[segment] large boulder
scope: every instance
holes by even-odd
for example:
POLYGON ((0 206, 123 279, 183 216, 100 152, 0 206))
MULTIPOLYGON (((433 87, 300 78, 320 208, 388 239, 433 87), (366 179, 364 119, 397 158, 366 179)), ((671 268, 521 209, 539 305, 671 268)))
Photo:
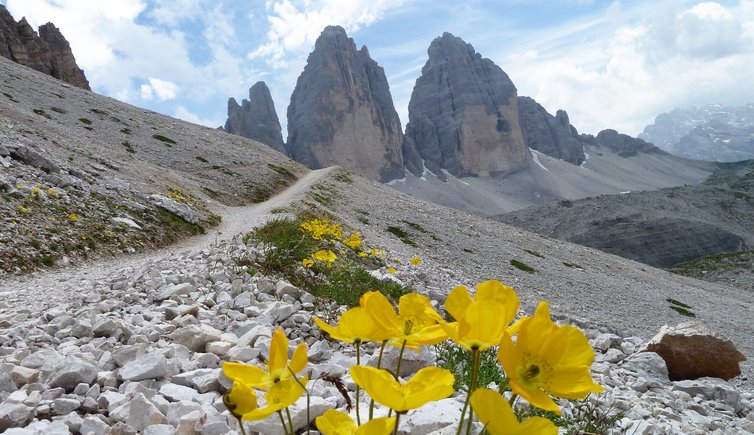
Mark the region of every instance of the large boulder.
POLYGON ((357 50, 353 39, 349 38, 343 28, 338 26, 328 26, 316 41, 314 51, 309 55, 305 69, 299 77, 288 108, 288 136, 286 148, 292 158, 312 168, 340 165, 372 179, 386 181, 404 177, 401 149, 403 138, 400 121, 394 107, 384 70, 370 56, 367 47, 357 50))
MULTIPOLYGON (((487 176, 516 170, 532 158, 524 142, 520 127, 516 88, 506 73, 491 61, 478 54, 471 45, 448 32, 432 41, 428 49, 428 59, 414 87, 409 104, 409 122, 406 127, 407 144, 413 144, 415 151, 424 161, 427 168, 436 173, 442 168, 456 176, 487 176)), ((411 168, 422 167, 418 162, 412 162, 411 168)))
POLYGON ((244 99, 240 106, 234 98, 229 98, 227 111, 228 117, 224 127, 224 131, 252 139, 265 144, 282 153, 286 154, 281 127, 269 89, 264 81, 258 81, 249 90, 249 100, 244 99))
POLYGON ((674 381, 685 380, 692 380, 704 377, 713 377, 728 380, 742 373, 738 364, 746 358, 731 341, 707 330, 700 322, 690 321, 672 327, 665 325, 655 337, 647 343, 645 350, 659 354, 665 361, 667 365, 669 378, 674 381))

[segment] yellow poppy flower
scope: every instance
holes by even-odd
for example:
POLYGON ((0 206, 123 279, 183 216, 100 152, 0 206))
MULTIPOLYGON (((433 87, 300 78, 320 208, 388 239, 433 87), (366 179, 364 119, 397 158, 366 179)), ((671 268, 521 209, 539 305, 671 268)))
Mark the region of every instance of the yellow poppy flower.
POLYGON ((324 435, 389 435, 393 430, 395 423, 395 417, 385 417, 373 419, 366 423, 358 427, 348 414, 332 409, 329 409, 315 420, 317 429, 324 435))
POLYGON ((450 371, 432 366, 421 369, 405 383, 398 382, 389 371, 366 366, 351 366, 350 373, 354 382, 367 392, 374 401, 399 413, 403 413, 409 410, 419 408, 427 403, 449 397, 453 392, 454 376, 450 371))
POLYGON ((352 249, 355 249, 361 246, 362 242, 358 233, 351 233, 348 238, 344 239, 342 242, 343 244, 352 249))
POLYGON ((313 258, 318 261, 326 262, 328 267, 337 260, 337 255, 333 251, 329 250, 319 250, 313 254, 313 258))
POLYGON ((561 414, 560 409, 547 393, 567 399, 582 399, 592 392, 603 392, 604 388, 592 381, 590 367, 594 359, 594 352, 583 332, 578 328, 568 325, 559 326, 552 322, 547 301, 541 301, 534 316, 526 318, 521 323, 515 346, 507 331, 503 336, 497 357, 507 374, 512 391, 523 397, 534 406, 561 414))
POLYGON ((391 267, 387 267, 387 270, 386 268, 387 273, 392 274, 394 274, 398 271, 395 268, 391 267))
POLYGON ((363 251, 359 251, 358 254, 358 256, 363 258, 368 256, 368 254, 367 253, 363 251))
POLYGON ((223 398, 223 402, 229 412, 237 418, 241 418, 245 414, 257 409, 257 398, 255 393, 251 387, 241 382, 234 381, 231 389, 223 398))
POLYGON ((288 362, 288 339, 279 327, 273 334, 270 344, 269 357, 267 363, 267 371, 252 365, 229 362, 223 362, 222 368, 225 376, 234 381, 238 381, 254 388, 268 389, 278 382, 292 378, 291 371, 296 374, 304 370, 308 362, 306 342, 299 343, 292 357, 288 362))
POLYGON ((265 408, 257 408, 242 415, 242 421, 255 420, 262 420, 274 413, 289 407, 299 399, 304 391, 302 385, 306 385, 308 381, 308 377, 304 377, 300 379, 301 384, 294 379, 283 380, 274 384, 265 394, 266 404, 265 408))
POLYGON ((453 289, 446 300, 445 309, 457 322, 451 323, 445 322, 438 318, 443 329, 454 342, 469 350, 475 349, 481 351, 493 346, 498 345, 503 334, 515 317, 519 306, 519 300, 514 290, 496 280, 481 283, 477 286, 476 297, 472 299, 466 287, 461 285, 453 289))
POLYGON ((313 321, 324 331, 334 339, 347 343, 372 341, 373 342, 381 342, 389 338, 389 333, 381 329, 361 306, 350 309, 343 314, 338 321, 337 326, 333 327, 315 316, 313 321))
POLYGON ((482 388, 475 391, 472 395, 470 400, 472 408, 480 421, 491 435, 558 435, 558 427, 551 421, 542 417, 532 417, 521 423, 518 422, 517 418, 508 402, 505 398, 498 393, 491 390, 482 388))
POLYGON ((410 258, 410 263, 415 266, 417 266, 422 263, 422 260, 417 256, 410 258))
POLYGON ((313 260, 309 258, 306 258, 302 260, 302 264, 304 268, 308 268, 312 267, 315 263, 314 260, 313 260))
POLYGON ((362 296, 361 303, 367 313, 379 327, 388 334, 389 338, 388 344, 397 347, 402 347, 405 340, 405 346, 411 349, 418 349, 419 346, 436 344, 447 339, 447 335, 439 324, 438 320, 439 316, 432 307, 428 298, 417 293, 411 293, 402 296, 399 301, 399 313, 397 313, 391 304, 381 292, 369 292, 362 296))

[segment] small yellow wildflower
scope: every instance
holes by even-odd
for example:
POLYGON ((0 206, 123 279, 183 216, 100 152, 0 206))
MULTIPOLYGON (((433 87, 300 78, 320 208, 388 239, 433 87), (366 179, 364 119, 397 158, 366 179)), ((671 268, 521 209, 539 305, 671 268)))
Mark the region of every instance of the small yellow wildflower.
POLYGON ((52 188, 46 190, 47 195, 53 198, 58 198, 59 196, 59 195, 58 191, 52 188))
POLYGON ((72 212, 66 215, 67 219, 71 222, 77 222, 79 218, 77 214, 74 212, 72 212))
POLYGON ((411 265, 416 266, 417 266, 422 263, 422 260, 417 256, 413 257, 410 260, 411 265))
POLYGON ((337 259, 337 255, 333 251, 329 250, 319 250, 313 254, 313 258, 318 261, 325 262, 328 267, 332 265, 337 259))
POLYGON ((387 273, 392 274, 398 273, 396 269, 392 267, 389 267, 386 269, 387 273))
POLYGON ((304 268, 308 268, 312 267, 315 263, 315 261, 309 258, 306 258, 302 260, 302 264, 304 268))
POLYGON ((390 338, 388 344, 395 347, 406 347, 416 350, 419 346, 436 344, 447 339, 447 335, 438 323, 439 314, 433 309, 429 300, 426 296, 415 293, 403 295, 399 300, 399 309, 397 313, 391 304, 383 294, 377 291, 364 293, 360 302, 374 322, 388 334, 390 338))
MULTIPOLYGON (((277 328, 273 334, 270 344, 269 357, 267 363, 267 371, 252 365, 229 362, 222 363, 223 374, 231 380, 240 382, 255 388, 267 389, 284 380, 292 379, 292 373, 297 374, 305 369, 308 361, 307 348, 305 341, 299 344, 288 362, 288 340, 281 328, 277 328)), ((301 382, 306 385, 306 380, 301 382)))
POLYGON ((368 253, 367 253, 363 251, 359 251, 358 254, 358 256, 363 258, 368 256, 368 253))
POLYGON ((40 194, 40 186, 41 185, 37 184, 32 188, 30 193, 33 198, 39 198, 40 194))
POLYGON ((24 214, 25 214, 31 211, 32 208, 30 207, 26 207, 23 205, 18 205, 17 209, 19 213, 24 214))
POLYGON ((354 250, 361 246, 362 242, 358 233, 351 233, 349 237, 343 240, 342 243, 348 247, 354 250))
POLYGON ((370 341, 379 343, 391 337, 389 332, 382 329, 373 321, 364 308, 360 307, 356 307, 350 309, 343 314, 338 321, 337 326, 333 327, 315 316, 313 321, 332 338, 341 341, 348 343, 358 343, 370 341))

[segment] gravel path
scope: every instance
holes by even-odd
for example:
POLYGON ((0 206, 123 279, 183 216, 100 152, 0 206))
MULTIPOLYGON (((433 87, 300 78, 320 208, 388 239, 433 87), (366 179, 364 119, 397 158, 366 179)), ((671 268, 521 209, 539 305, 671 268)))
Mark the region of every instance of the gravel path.
POLYGON ((245 232, 265 223, 274 216, 272 210, 285 207, 305 193, 312 185, 328 175, 332 168, 326 168, 310 172, 283 191, 264 202, 247 206, 233 207, 216 205, 212 210, 223 218, 218 226, 207 230, 206 234, 195 236, 156 251, 125 257, 101 260, 63 269, 40 271, 18 277, 13 277, 0 282, 0 307, 14 307, 20 310, 40 305, 51 306, 85 294, 96 287, 106 277, 127 269, 136 269, 190 251, 198 251, 209 247, 217 241, 231 238, 240 233, 245 232))

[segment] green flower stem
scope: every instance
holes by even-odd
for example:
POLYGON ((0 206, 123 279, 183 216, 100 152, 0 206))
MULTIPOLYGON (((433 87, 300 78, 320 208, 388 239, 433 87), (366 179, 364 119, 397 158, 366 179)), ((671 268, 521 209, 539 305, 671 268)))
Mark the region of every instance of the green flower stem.
MULTIPOLYGON (((406 345, 407 340, 404 340, 401 347, 394 377, 396 381, 399 381, 399 376, 402 360, 402 359, 406 345)), ((389 410, 388 416, 389 418, 392 414, 392 410, 393 409, 389 410)))
MULTIPOLYGON (((356 385, 355 397, 356 407, 356 412, 357 426, 361 426, 360 411, 360 399, 359 401, 360 393, 360 386, 356 385)), ((361 365, 360 360, 360 341, 355 341, 354 344, 356 348, 357 365, 361 365)))
MULTIPOLYGON (((379 369, 381 368, 382 359, 384 350, 388 340, 384 340, 381 345, 380 349, 376 368, 379 369)), ((369 414, 369 418, 370 422, 373 418, 374 404, 374 399, 371 399, 370 402, 369 414)))
MULTIPOLYGON (((302 384, 302 383, 296 375, 291 369, 289 365, 287 367, 293 378, 297 383, 300 387, 301 386, 304 391, 306 395, 307 409, 307 422, 311 422, 310 415, 310 395, 308 390, 305 385, 302 384)), ((311 433, 307 424, 307 434, 311 433)))
POLYGON ((279 416, 283 431, 283 433, 287 435, 289 433, 286 427, 285 421, 284 419, 281 411, 276 412, 279 416))
POLYGON ((393 434, 396 435, 398 434, 400 418, 401 413, 396 412, 396 416, 394 429, 393 434))
MULTIPOLYGON (((478 349, 472 348, 472 355, 471 368, 472 368, 470 380, 468 387, 467 396, 462 411, 461 416, 456 433, 456 435, 460 435, 464 421, 467 409, 469 408, 470 398, 476 387, 477 378, 480 359, 479 357, 480 353, 478 349)), ((470 433, 471 422, 473 413, 469 412, 469 419, 467 423, 467 434, 470 433)))
POLYGON ((243 422, 241 417, 236 417, 238 421, 241 431, 242 435, 247 435, 245 430, 244 427, 243 422))
POLYGON ((292 420, 290 412, 288 407, 285 408, 290 430, 290 434, 293 435, 294 433, 294 427, 292 423, 292 420))

